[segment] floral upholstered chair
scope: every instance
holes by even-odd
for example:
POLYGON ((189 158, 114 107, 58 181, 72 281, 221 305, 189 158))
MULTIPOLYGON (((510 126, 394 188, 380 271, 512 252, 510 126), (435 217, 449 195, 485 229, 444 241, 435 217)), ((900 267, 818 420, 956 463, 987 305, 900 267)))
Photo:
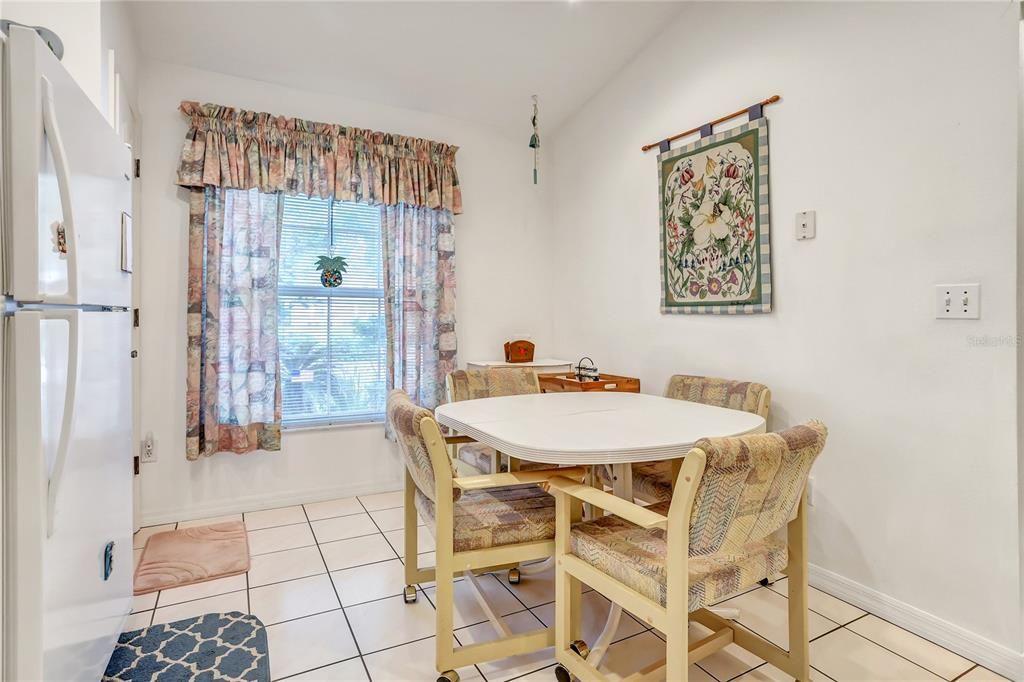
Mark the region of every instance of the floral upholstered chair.
POLYGON ((800 682, 810 681, 808 629, 806 530, 804 492, 811 467, 825 446, 827 430, 821 422, 813 421, 781 432, 702 440, 685 456, 671 501, 643 507, 588 486, 555 477, 548 482, 556 497, 556 638, 557 678, 568 681, 570 674, 584 681, 607 679, 586 660, 587 644, 576 639, 580 630, 578 601, 581 581, 666 634, 666 659, 637 672, 636 679, 662 679, 685 682, 691 664, 733 643, 769 662, 800 682), (783 570, 789 575, 788 652, 709 611, 706 607, 783 570), (583 502, 605 509, 612 514, 584 522, 574 521, 583 502), (691 620, 711 630, 711 634, 690 646, 687 622, 691 620))
MULTIPOLYGON (((446 385, 449 403, 482 398, 530 394, 537 394, 541 393, 537 373, 532 368, 505 367, 495 367, 482 369, 457 370, 447 376, 446 385)), ((548 465, 529 462, 519 462, 513 458, 506 465, 502 460, 502 455, 493 448, 477 443, 471 443, 463 445, 455 445, 457 452, 454 457, 477 473, 484 474, 507 470, 510 465, 512 469, 535 470, 548 468, 548 465)))
MULTIPOLYGON (((675 375, 670 379, 665 397, 755 413, 767 420, 772 392, 764 385, 759 383, 689 375, 675 375)), ((634 498, 647 502, 669 501, 672 497, 673 479, 673 466, 677 471, 680 463, 669 461, 655 461, 634 464, 632 473, 634 498)), ((597 472, 603 484, 611 487, 612 483, 608 471, 603 467, 599 467, 597 472)))
POLYGON ((554 520, 554 499, 538 485, 555 475, 581 481, 586 471, 582 468, 513 472, 462 478, 455 476, 444 438, 430 410, 414 405, 403 391, 395 390, 388 396, 387 419, 397 438, 405 465, 405 602, 417 601, 416 583, 436 581, 436 668, 440 673, 439 682, 458 682, 457 668, 551 647, 554 642, 553 629, 542 627, 530 632, 512 635, 506 624, 495 615, 494 626, 507 635, 495 640, 456 648, 453 631, 454 581, 461 574, 482 599, 474 574, 511 563, 549 558, 553 554, 554 520), (436 539, 436 567, 420 570, 417 560, 417 510, 436 539))

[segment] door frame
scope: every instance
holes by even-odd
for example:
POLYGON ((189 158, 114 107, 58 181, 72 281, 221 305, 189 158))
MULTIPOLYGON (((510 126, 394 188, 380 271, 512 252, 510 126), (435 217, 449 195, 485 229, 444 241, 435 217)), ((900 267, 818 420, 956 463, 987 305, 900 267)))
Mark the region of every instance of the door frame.
POLYGON ((133 355, 131 362, 132 382, 132 419, 133 465, 135 469, 133 480, 133 531, 138 531, 141 526, 142 509, 141 462, 142 436, 142 408, 141 363, 142 345, 141 328, 134 323, 134 311, 140 310, 141 290, 141 279, 139 269, 142 260, 141 255, 142 241, 139 237, 141 210, 141 180, 136 173, 136 161, 141 155, 141 120, 131 102, 120 92, 119 116, 118 127, 122 138, 131 150, 131 192, 133 268, 131 305, 133 313, 131 344, 133 355))

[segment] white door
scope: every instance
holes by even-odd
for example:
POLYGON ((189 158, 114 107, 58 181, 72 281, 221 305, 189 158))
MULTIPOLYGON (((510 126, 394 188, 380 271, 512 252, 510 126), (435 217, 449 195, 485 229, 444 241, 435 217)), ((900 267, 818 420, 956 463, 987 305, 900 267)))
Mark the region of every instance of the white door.
POLYGON ((15 661, 7 660, 10 679, 99 680, 131 605, 132 548, 131 517, 131 455, 130 312, 59 309, 19 310, 7 320, 8 351, 14 372, 10 388, 17 397, 6 427, 13 432, 14 449, 8 451, 14 480, 8 491, 16 520, 8 548, 13 557, 8 608, 11 628, 7 632, 15 661))
POLYGON ((122 270, 122 212, 130 212, 130 154, 111 126, 33 30, 11 26, 4 63, 7 103, 5 168, 11 190, 5 236, 12 298, 26 302, 130 306, 130 275, 122 270))

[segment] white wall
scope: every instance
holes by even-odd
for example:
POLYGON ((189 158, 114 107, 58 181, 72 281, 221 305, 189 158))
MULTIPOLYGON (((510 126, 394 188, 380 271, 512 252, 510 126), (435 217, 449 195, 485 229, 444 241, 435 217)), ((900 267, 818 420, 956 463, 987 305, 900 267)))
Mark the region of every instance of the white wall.
MULTIPOLYGON (((139 66, 138 53, 133 26, 130 19, 128 2, 120 0, 102 0, 100 7, 101 28, 100 35, 100 51, 104 66, 101 76, 101 92, 105 106, 109 100, 109 90, 115 86, 109 80, 109 51, 114 50, 114 70, 120 75, 120 82, 122 101, 133 108, 137 108, 138 92, 138 73, 139 66)), ((108 118, 113 121, 113 113, 108 111, 108 118)), ((123 120, 127 112, 121 112, 123 120)))
POLYGON ((2 18, 33 26, 43 26, 57 33, 64 46, 63 64, 100 111, 106 111, 102 77, 104 62, 100 51, 101 19, 101 0, 83 0, 47 2, 28 0, 9 0, 3 4, 2 18))
POLYGON ((113 113, 109 111, 108 92, 112 85, 108 76, 108 50, 115 50, 116 69, 121 75, 121 84, 126 101, 134 106, 136 101, 137 83, 135 75, 137 60, 133 29, 127 16, 127 3, 120 0, 74 0, 68 1, 10 0, 0 5, 0 17, 32 26, 43 26, 55 32, 64 44, 62 63, 98 109, 113 122, 113 113))
POLYGON ((965 628, 1003 654, 1021 651, 1014 344, 971 346, 970 337, 1015 335, 1017 6, 1013 4, 701 4, 691 7, 555 134, 549 136, 550 220, 555 252, 574 255, 551 268, 555 310, 574 312, 553 318, 556 354, 584 350, 608 371, 640 376, 646 392, 659 393, 674 372, 761 380, 773 389, 771 428, 778 429, 818 416, 831 427, 830 443, 815 469, 816 505, 811 512, 812 562, 841 578, 965 628), (766 110, 770 123, 774 313, 748 316, 662 316, 659 312, 657 153, 641 154, 639 146, 776 93, 784 99, 766 110), (977 321, 935 321, 932 285, 944 282, 981 282, 982 318, 977 321), (794 238, 794 213, 817 210, 818 239, 797 243, 794 238))
POLYGON ((507 335, 522 331, 531 332, 541 349, 550 345, 547 283, 536 255, 547 235, 538 223, 540 202, 530 175, 532 159, 525 135, 521 145, 466 122, 429 114, 351 100, 337 94, 305 92, 190 68, 148 63, 141 74, 140 112, 144 121, 142 218, 135 228, 143 241, 141 264, 135 275, 142 278, 142 431, 154 433, 159 461, 143 465, 142 486, 143 521, 147 523, 268 507, 285 503, 396 489, 401 481, 397 452, 385 441, 381 425, 285 432, 280 453, 221 454, 197 463, 184 460, 185 331, 188 206, 185 192, 173 185, 186 125, 176 108, 181 100, 190 99, 424 137, 461 146, 457 158, 464 198, 464 214, 456 218, 459 360, 499 357, 507 335))

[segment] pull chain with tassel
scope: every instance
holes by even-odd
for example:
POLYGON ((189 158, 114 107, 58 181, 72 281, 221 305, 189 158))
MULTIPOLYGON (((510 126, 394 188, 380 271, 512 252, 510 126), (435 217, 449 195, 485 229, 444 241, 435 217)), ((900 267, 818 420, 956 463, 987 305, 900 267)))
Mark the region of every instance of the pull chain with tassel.
POLYGON ((538 129, 538 99, 537 95, 532 95, 533 105, 533 112, 531 120, 533 131, 528 146, 534 150, 533 184, 538 184, 538 169, 540 141, 538 129))

